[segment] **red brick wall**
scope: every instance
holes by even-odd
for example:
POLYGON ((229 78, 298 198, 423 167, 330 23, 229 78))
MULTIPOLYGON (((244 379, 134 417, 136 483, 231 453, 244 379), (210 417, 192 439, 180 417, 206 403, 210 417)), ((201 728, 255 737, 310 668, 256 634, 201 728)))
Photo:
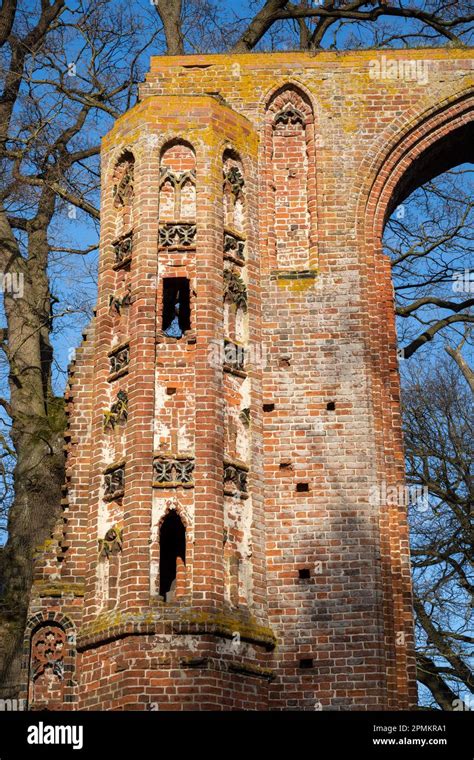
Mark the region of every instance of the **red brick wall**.
MULTIPOLYGON (((415 187, 417 161, 430 144, 452 137, 459 125, 473 122, 470 51, 410 51, 411 57, 432 62, 430 87, 401 78, 387 83, 370 75, 376 52, 154 58, 138 105, 118 121, 103 143, 101 250, 97 315, 72 367, 68 395, 68 465, 63 517, 52 540, 40 549, 25 652, 25 673, 32 707, 45 698, 30 666, 36 627, 52 613, 71 639, 67 700, 81 709, 401 709, 416 702, 407 526, 405 508, 372 503, 373 486, 404 484, 393 300, 389 263, 380 250, 383 225, 392 197, 410 170, 415 187), (186 530, 186 550, 173 599, 165 602, 159 595, 161 525, 175 510, 186 530), (188 278, 190 287, 190 328, 178 339, 162 333, 163 279, 188 278), (120 391, 127 393, 127 418, 104 425, 120 391), (244 352, 243 365, 223 352, 223 341, 244 352), (124 486, 107 497, 106 486, 124 471, 124 486), (128 349, 129 363, 111 367, 128 349)), ((398 61, 407 51, 385 53, 398 61)))

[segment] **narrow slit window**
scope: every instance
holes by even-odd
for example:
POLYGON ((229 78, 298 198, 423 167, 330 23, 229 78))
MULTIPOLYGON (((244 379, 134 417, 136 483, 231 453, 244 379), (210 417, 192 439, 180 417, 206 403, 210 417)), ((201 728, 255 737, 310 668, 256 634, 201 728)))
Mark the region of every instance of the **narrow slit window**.
POLYGON ((185 582, 186 568, 185 559, 186 535, 184 526, 178 514, 173 510, 168 513, 162 524, 160 533, 159 594, 165 602, 173 601, 185 592, 185 582))
POLYGON ((186 331, 190 329, 190 293, 189 280, 186 278, 165 278, 163 281, 163 305, 162 328, 165 335, 179 339, 186 331))

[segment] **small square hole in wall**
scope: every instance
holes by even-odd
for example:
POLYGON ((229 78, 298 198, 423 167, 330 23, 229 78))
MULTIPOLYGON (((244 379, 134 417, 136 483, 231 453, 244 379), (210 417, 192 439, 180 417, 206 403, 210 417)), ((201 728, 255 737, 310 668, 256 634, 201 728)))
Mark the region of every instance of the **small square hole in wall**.
POLYGON ((336 407, 336 403, 333 401, 329 401, 326 405, 326 409, 329 411, 335 411, 336 407))
POLYGON ((289 460, 284 460, 279 463, 279 469, 282 470, 291 470, 293 469, 292 462, 289 460))
POLYGON ((275 407, 275 404, 273 403, 266 403, 264 404, 263 405, 263 411, 266 412, 270 412, 274 411, 275 407))
POLYGON ((310 669, 314 667, 313 660, 312 658, 304 658, 299 660, 299 668, 304 669, 310 669))
POLYGON ((298 493, 309 492, 309 483, 307 482, 301 482, 296 484, 296 490, 298 493))
POLYGON ((170 395, 174 395, 176 392, 176 388, 174 387, 167 387, 166 390, 166 394, 170 396, 170 395))
POLYGON ((308 568, 300 568, 298 571, 299 578, 302 579, 309 579, 310 577, 310 569, 308 568))

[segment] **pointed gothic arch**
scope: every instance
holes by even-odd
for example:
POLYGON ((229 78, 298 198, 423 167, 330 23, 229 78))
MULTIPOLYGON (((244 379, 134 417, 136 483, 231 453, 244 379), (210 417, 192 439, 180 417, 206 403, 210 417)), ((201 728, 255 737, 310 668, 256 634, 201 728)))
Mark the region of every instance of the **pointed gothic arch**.
POLYGON ((315 268, 317 258, 316 235, 316 164, 314 122, 314 114, 310 98, 294 83, 282 86, 272 94, 266 105, 264 124, 264 174, 266 182, 266 194, 268 213, 266 232, 268 240, 269 268, 279 270, 306 271, 315 268))
POLYGON ((186 528, 178 511, 170 508, 166 513, 159 524, 159 596, 166 602, 174 601, 185 593, 186 589, 186 528))

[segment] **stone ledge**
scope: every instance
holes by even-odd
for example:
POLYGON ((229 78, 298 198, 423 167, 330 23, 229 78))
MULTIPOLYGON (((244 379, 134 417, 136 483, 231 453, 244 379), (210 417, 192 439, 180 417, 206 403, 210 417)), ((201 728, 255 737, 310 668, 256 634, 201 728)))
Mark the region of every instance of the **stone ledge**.
POLYGON ((228 666, 228 670, 234 673, 256 677, 265 679, 269 681, 274 680, 276 674, 271 669, 262 667, 257 665, 233 662, 230 662, 228 666))
POLYGON ((111 641, 137 635, 153 635, 164 632, 178 636, 189 635, 209 635, 232 640, 237 632, 240 636, 241 640, 261 646, 269 652, 276 646, 276 636, 270 628, 259 624, 249 616, 240 616, 232 612, 210 613, 189 608, 181 609, 174 608, 155 611, 150 609, 145 612, 137 613, 115 610, 101 614, 92 622, 84 626, 78 631, 77 644, 78 651, 83 651, 111 641))
POLYGON ((71 582, 66 582, 62 581, 54 582, 36 581, 32 587, 32 596, 36 595, 42 598, 46 597, 57 598, 70 596, 79 597, 83 597, 85 592, 84 584, 71 582))

